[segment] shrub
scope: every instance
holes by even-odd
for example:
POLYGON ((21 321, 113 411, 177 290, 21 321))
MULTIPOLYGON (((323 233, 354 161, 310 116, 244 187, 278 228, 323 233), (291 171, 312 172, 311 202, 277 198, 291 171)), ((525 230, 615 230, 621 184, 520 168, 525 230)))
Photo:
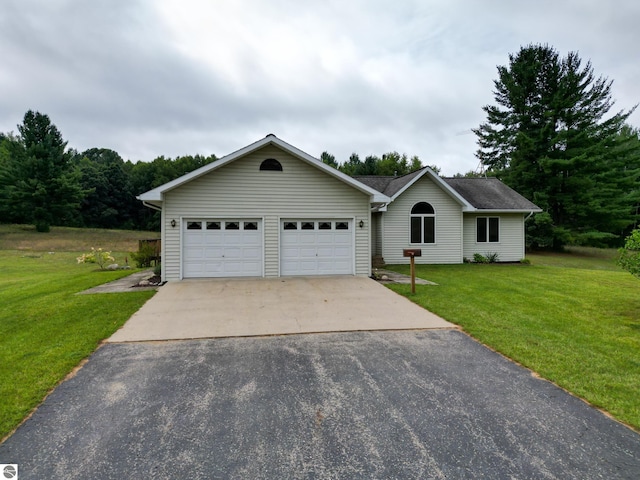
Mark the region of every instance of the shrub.
POLYGON ((617 261, 618 265, 629 272, 633 275, 640 278, 640 229, 636 229, 626 238, 624 247, 619 249, 619 255, 617 261))
POLYGON ((161 263, 157 263, 155 266, 153 271, 154 275, 159 276, 161 275, 161 271, 162 271, 161 267, 161 263))
POLYGON ((526 265, 530 265, 531 263, 530 259, 528 258, 522 258, 520 261, 521 264, 526 265))
POLYGON ((103 271, 107 265, 115 261, 114 257, 112 256, 110 252, 103 251, 102 248, 98 248, 97 250, 92 247, 90 253, 84 254, 76 259, 78 263, 94 263, 98 265, 103 271))
POLYGON ((474 253, 473 257, 473 261, 476 263, 483 263, 481 264, 488 263, 488 262, 487 258, 481 254, 477 253, 474 253))
POLYGON ((476 263, 486 264, 491 263, 495 263, 499 261, 499 254, 496 252, 489 252, 485 255, 483 255, 479 253, 475 253, 473 256, 473 261, 476 263))
POLYGON ((486 257, 487 263, 495 263, 499 261, 499 254, 496 252, 490 252, 486 254, 486 257))
POLYGON ((156 256, 156 250, 154 245, 149 243, 141 243, 138 252, 131 252, 130 255, 136 264, 138 268, 150 267, 152 261, 156 256))

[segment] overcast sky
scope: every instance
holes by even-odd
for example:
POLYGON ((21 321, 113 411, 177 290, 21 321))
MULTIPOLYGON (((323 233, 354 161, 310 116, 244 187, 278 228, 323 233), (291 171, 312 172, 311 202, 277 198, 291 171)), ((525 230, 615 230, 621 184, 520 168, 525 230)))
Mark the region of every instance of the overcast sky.
MULTIPOLYGON (((494 102, 492 92, 497 65, 507 65, 509 54, 530 43, 547 43, 563 54, 577 50, 584 61, 591 60, 596 73, 613 80, 614 110, 629 109, 640 101, 640 0, 540 0, 533 2, 503 0, 116 0, 3 0, 0 15, 0 132, 14 132, 29 108, 49 115, 71 147, 81 150, 95 147, 115 149, 124 159, 150 161, 160 155, 214 154, 220 157, 272 133, 317 158, 325 149, 342 162, 354 151, 363 157, 393 151, 419 156, 424 164, 440 166, 445 176, 476 169, 476 136, 470 130, 484 121, 483 105, 494 102)), ((640 110, 629 119, 632 125, 640 128, 640 110)))

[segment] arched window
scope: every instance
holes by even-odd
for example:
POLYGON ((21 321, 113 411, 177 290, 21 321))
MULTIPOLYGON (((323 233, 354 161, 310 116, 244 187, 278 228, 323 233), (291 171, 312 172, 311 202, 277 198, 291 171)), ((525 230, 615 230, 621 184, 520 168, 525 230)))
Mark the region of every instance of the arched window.
POLYGON ((259 170, 262 171, 283 171, 283 170, 282 166, 278 160, 272 158, 268 158, 261 163, 259 170))
POLYGON ((424 202, 420 202, 412 206, 410 220, 410 242, 414 244, 424 244, 435 243, 435 211, 431 204, 424 202))

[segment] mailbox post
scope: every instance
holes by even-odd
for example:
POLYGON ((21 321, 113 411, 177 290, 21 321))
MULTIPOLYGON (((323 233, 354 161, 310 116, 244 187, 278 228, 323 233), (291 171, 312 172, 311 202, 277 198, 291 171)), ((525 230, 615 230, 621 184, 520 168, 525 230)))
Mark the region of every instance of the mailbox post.
POLYGON ((403 249, 403 256, 410 258, 411 282, 411 293, 415 295, 415 262, 414 258, 422 256, 421 249, 403 249))

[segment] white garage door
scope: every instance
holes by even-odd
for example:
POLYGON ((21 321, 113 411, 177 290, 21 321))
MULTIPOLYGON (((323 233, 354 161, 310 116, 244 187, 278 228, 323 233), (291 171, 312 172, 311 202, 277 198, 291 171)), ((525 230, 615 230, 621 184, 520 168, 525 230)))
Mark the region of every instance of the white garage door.
POLYGON ((257 219, 209 219, 205 220, 184 220, 183 225, 183 278, 231 277, 246 276, 262 276, 262 267, 263 247, 262 222, 257 219))
POLYGON ((353 240, 352 221, 346 220, 282 220, 280 238, 281 246, 281 275, 285 276, 294 275, 310 275, 353 274, 353 240))

